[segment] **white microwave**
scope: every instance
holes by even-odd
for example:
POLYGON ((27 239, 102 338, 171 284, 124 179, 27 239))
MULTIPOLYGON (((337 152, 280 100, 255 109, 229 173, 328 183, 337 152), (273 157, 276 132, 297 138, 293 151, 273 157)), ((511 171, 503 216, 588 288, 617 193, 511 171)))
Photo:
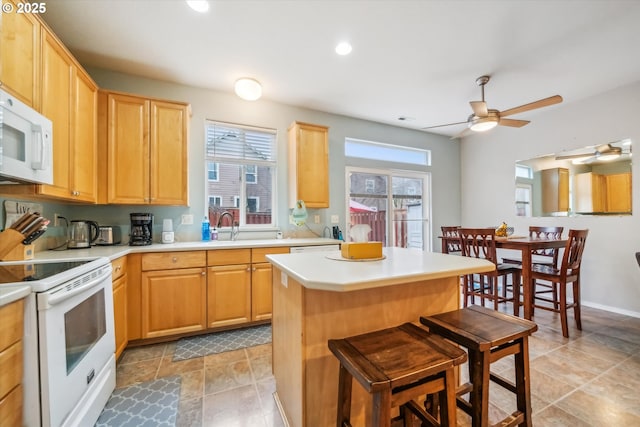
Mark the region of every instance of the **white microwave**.
POLYGON ((0 90, 0 183, 27 182, 49 184, 53 184, 53 142, 52 121, 4 91, 0 90))

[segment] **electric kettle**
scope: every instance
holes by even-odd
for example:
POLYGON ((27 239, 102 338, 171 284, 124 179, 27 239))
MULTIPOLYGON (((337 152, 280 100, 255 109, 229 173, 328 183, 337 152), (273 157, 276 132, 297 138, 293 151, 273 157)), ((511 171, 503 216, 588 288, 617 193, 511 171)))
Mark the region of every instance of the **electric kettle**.
POLYGON ((68 230, 68 242, 67 246, 69 249, 78 248, 89 248, 96 241, 99 236, 99 227, 97 222, 86 220, 71 220, 68 230))

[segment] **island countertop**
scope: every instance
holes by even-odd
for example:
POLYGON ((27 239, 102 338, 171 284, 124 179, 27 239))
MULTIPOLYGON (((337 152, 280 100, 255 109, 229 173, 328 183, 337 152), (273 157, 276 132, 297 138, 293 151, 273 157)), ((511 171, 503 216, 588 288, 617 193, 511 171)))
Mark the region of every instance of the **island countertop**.
POLYGON ((343 259, 337 260, 333 258, 340 258, 340 251, 266 255, 267 259, 288 276, 293 278, 306 288, 329 291, 342 292, 380 287, 403 283, 410 281, 428 280, 474 273, 493 271, 495 267, 493 263, 480 259, 422 251, 418 249, 411 249, 392 247, 383 248, 384 259, 376 261, 354 261, 343 259))

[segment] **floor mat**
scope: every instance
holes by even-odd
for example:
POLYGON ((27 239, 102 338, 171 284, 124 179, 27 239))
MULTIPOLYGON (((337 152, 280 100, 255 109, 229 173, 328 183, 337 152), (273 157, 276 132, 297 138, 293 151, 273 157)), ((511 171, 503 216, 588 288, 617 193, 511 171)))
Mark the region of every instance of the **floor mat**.
POLYGON ((95 427, 146 427, 175 426, 177 418, 178 405, 180 396, 181 376, 170 376, 114 390, 105 407, 96 422, 95 427))
POLYGON ((246 347, 270 343, 272 338, 271 324, 251 327, 235 330, 221 332, 180 339, 176 345, 173 361, 184 360, 197 357, 234 350, 246 347))

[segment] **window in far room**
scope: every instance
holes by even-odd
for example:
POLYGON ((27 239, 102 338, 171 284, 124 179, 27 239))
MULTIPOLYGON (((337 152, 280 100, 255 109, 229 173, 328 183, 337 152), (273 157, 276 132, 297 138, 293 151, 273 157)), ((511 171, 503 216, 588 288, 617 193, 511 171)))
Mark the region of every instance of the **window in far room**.
POLYGON ((276 153, 276 130, 211 121, 206 121, 206 141, 205 164, 206 171, 205 198, 208 202, 209 219, 212 224, 217 223, 220 214, 225 211, 229 211, 242 229, 272 228, 276 226, 275 200, 277 158, 276 153))

